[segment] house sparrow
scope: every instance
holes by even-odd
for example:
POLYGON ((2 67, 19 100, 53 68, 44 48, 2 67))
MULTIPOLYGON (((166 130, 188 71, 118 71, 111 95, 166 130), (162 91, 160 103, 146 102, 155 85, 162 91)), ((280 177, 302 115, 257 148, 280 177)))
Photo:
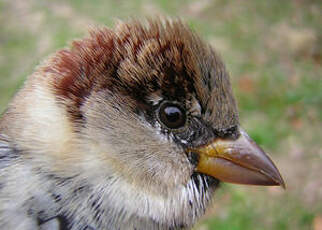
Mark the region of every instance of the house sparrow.
POLYGON ((62 229, 78 230, 125 229, 190 229, 209 205, 219 181, 258 185, 284 185, 283 179, 271 160, 250 138, 239 125, 238 114, 227 72, 223 63, 214 50, 179 20, 149 19, 143 22, 133 20, 125 23, 119 22, 114 30, 104 28, 92 30, 89 38, 73 42, 71 48, 61 50, 42 63, 28 79, 9 105, 0 122, 0 227, 7 230, 62 229))

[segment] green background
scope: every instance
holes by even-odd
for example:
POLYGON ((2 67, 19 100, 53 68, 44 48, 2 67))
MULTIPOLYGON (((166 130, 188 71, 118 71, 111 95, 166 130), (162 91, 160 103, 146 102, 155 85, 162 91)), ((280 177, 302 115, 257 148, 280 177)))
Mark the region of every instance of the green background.
POLYGON ((140 18, 145 16, 163 15, 182 18, 206 40, 210 42, 222 56, 231 75, 234 90, 240 109, 241 124, 258 143, 271 155, 281 172, 287 184, 287 190, 276 187, 259 187, 230 185, 226 184, 218 191, 214 199, 214 204, 195 228, 199 230, 215 229, 219 230, 252 229, 256 230, 265 229, 305 229, 322 230, 322 224, 322 107, 322 6, 321 1, 252 0, 246 1, 203 0, 199 1, 173 1, 160 0, 156 1, 140 0, 129 1, 117 0, 94 0, 90 1, 78 0, 65 1, 61 0, 0 0, 0 113, 4 111, 8 102, 26 78, 43 59, 56 50, 68 46, 72 40, 86 36, 88 28, 98 25, 112 26, 117 19, 140 18))

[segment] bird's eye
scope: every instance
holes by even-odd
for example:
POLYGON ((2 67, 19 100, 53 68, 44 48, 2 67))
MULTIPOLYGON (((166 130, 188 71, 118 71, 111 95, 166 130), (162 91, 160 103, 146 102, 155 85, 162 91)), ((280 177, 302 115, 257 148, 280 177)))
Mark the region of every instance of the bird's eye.
POLYGON ((183 109, 178 105, 170 103, 165 103, 163 104, 162 104, 159 110, 159 118, 162 123, 168 128, 173 129, 177 129, 184 126, 186 121, 186 115, 184 109, 183 109))

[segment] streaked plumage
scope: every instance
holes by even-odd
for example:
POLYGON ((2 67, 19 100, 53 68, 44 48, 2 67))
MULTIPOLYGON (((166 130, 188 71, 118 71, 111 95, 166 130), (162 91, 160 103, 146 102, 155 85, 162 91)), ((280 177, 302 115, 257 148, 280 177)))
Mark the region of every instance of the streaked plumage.
MULTIPOLYGON (((229 76, 222 62, 211 47, 204 42, 181 21, 158 20, 134 21, 117 24, 114 30, 103 28, 91 31, 89 38, 73 42, 71 48, 61 50, 42 63, 27 80, 23 88, 18 92, 0 121, 0 225, 8 229, 57 229, 59 224, 61 229, 173 229, 190 228, 205 211, 219 182, 211 171, 208 176, 200 167, 200 161, 212 150, 199 150, 205 146, 209 147, 214 140, 238 141, 243 134, 239 126, 238 115, 229 80, 229 76), (179 128, 170 129, 168 120, 173 126, 177 125, 176 116, 185 116, 179 128)), ((259 176, 257 182, 249 180, 245 183, 266 184, 284 184, 273 163, 265 159, 265 171, 270 177, 259 176)))

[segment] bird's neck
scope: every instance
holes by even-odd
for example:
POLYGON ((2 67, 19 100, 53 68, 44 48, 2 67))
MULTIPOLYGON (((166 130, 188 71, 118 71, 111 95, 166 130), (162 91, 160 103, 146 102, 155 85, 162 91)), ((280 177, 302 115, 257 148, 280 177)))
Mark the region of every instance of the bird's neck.
MULTIPOLYGON (((60 178, 52 178, 59 181, 54 183, 64 183, 63 188, 61 185, 54 195, 61 197, 57 215, 66 217, 72 224, 70 229, 81 229, 81 227, 88 226, 94 229, 156 229, 185 229, 191 227, 204 211, 210 200, 215 187, 202 190, 196 190, 196 184, 192 179, 187 186, 180 186, 166 197, 148 193, 130 184, 119 177, 114 175, 107 176, 104 181, 97 181, 102 178, 93 179, 89 182, 83 180, 81 175, 78 175, 76 180, 75 176, 69 183, 68 177, 59 182, 60 178)), ((202 184, 202 178, 198 178, 200 184, 202 184)))

